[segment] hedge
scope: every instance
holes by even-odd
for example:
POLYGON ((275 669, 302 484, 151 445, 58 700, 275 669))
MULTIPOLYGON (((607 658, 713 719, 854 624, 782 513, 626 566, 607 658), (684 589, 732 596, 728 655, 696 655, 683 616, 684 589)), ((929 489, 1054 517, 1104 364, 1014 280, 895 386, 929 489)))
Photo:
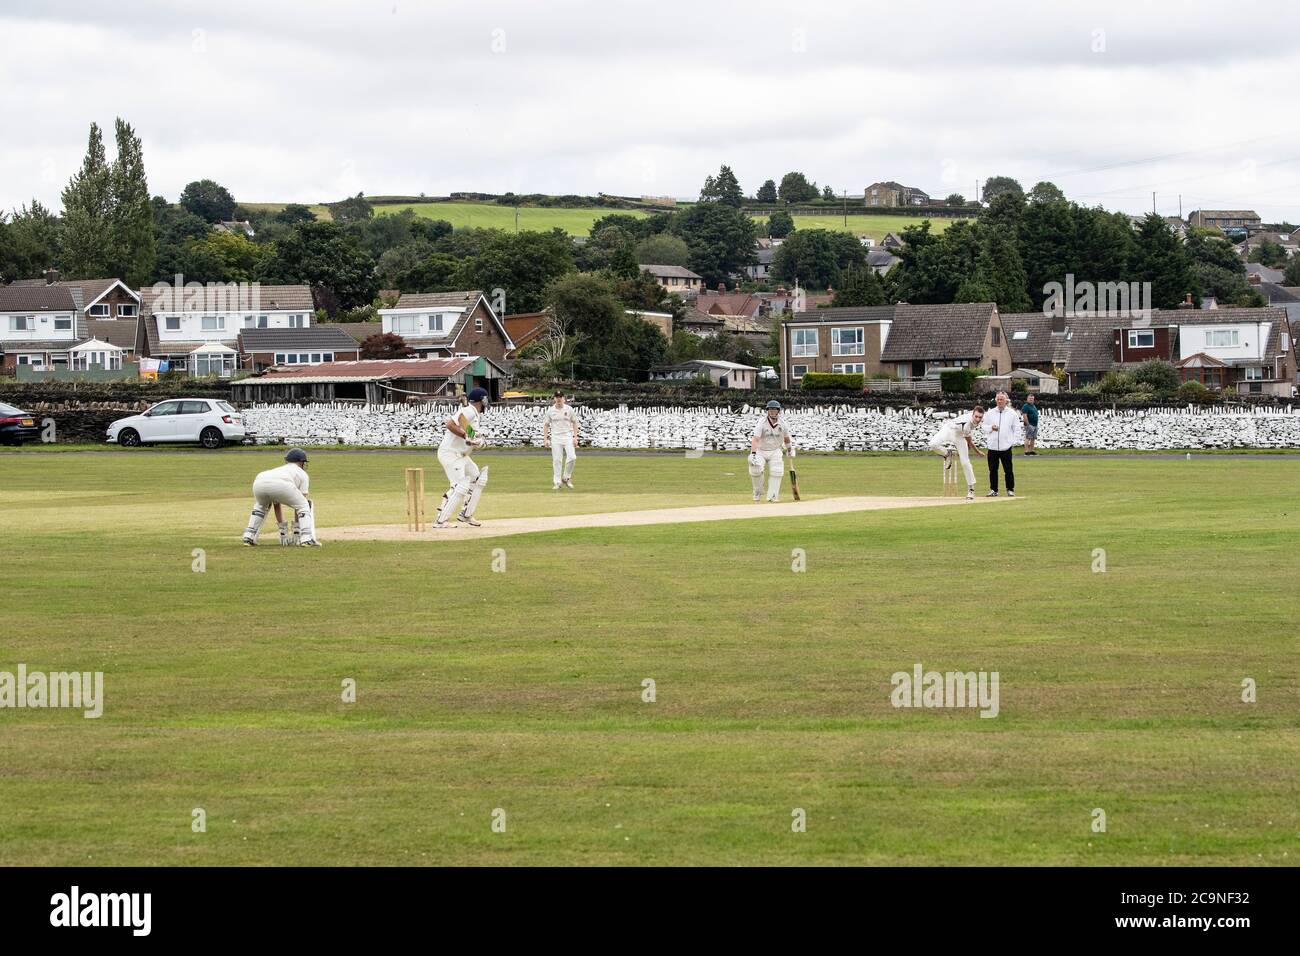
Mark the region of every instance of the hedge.
POLYGON ((802 379, 802 389, 808 391, 842 391, 861 392, 865 386, 863 373, 833 373, 807 372, 802 379))

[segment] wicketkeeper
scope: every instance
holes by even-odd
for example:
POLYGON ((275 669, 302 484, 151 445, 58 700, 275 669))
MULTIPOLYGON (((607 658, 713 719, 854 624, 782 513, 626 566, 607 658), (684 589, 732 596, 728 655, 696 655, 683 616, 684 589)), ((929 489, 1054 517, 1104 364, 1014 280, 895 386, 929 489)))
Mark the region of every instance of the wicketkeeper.
POLYGON ((748 466, 753 488, 753 499, 756 503, 762 499, 764 469, 768 473, 766 501, 777 502, 784 471, 783 452, 793 459, 795 452, 790 431, 781 417, 781 404, 773 399, 767 403, 765 415, 760 418, 752 434, 748 466))
POLYGON ((474 517, 479 499, 488 479, 488 466, 479 469, 470 456, 473 451, 484 446, 485 442, 478 434, 479 415, 486 409, 487 393, 482 387, 469 391, 468 404, 457 409, 444 423, 445 430, 437 455, 451 484, 444 496, 434 525, 435 529, 446 529, 453 514, 463 523, 477 527, 482 525, 474 517))
MULTIPOLYGON (((307 471, 308 455, 300 448, 292 448, 285 456, 285 465, 259 473, 255 478, 252 489, 255 500, 248 525, 242 537, 244 545, 255 546, 260 529, 270 508, 274 506, 280 519, 280 507, 284 505, 293 509, 298 524, 298 544, 305 546, 322 546, 315 536, 312 504, 308 498, 309 482, 307 471)), ((279 520, 282 543, 288 540, 288 523, 279 520)))

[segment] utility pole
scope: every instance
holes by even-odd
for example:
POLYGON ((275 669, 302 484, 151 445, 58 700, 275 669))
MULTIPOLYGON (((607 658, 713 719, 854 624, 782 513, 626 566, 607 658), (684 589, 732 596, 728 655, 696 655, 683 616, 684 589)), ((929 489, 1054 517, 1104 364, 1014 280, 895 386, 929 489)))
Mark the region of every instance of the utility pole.
POLYGON ((1153 213, 1157 213, 1156 202, 1156 193, 1154 190, 1152 194, 1153 198, 1153 213))
POLYGON ((1179 205, 1179 215, 1180 221, 1183 217, 1183 210, 1181 194, 1180 193, 1178 197, 1179 205))
POLYGON ((842 190, 843 198, 843 209, 844 225, 847 229, 847 189, 842 190))
POLYGON ((516 204, 515 209, 515 219, 516 235, 519 231, 519 208, 516 204))

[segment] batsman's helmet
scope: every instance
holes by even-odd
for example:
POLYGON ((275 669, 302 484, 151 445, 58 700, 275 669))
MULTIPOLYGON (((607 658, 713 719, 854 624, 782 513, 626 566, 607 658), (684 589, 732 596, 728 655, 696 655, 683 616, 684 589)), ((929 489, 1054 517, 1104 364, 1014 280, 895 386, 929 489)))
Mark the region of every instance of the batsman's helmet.
POLYGON ((284 460, 288 463, 305 463, 309 460, 307 454, 302 448, 292 448, 287 453, 284 460))
POLYGON ((476 387, 469 392, 468 399, 471 403, 478 402, 486 402, 488 398, 488 393, 484 388, 476 387))
POLYGON ((770 400, 766 405, 767 410, 775 409, 779 410, 782 407, 779 401, 774 400, 770 400))

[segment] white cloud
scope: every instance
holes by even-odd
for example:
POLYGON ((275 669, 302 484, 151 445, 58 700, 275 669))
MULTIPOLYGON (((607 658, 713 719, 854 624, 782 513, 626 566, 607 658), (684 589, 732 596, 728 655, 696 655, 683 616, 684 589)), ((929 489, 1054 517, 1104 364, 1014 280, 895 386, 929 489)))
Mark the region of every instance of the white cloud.
POLYGON ((908 4, 685 2, 360 2, 64 3, 51 10, 33 0, 9 0, 0 16, 0 106, 8 133, 0 158, 0 209, 38 198, 57 208, 60 189, 80 161, 91 120, 109 128, 118 114, 134 125, 144 142, 152 189, 173 199, 190 179, 213 177, 246 201, 324 201, 355 192, 444 194, 453 190, 695 195, 705 175, 727 162, 749 191, 793 168, 852 196, 875 179, 899 179, 938 195, 963 193, 991 174, 1052 178, 1074 198, 1135 212, 1150 208, 1153 188, 1162 212, 1202 205, 1253 206, 1268 218, 1300 218, 1300 138, 1280 105, 1300 62, 1294 45, 1267 39, 1288 36, 1300 22, 1295 6, 1238 1, 1231 12, 1207 2, 915 2, 908 4))

